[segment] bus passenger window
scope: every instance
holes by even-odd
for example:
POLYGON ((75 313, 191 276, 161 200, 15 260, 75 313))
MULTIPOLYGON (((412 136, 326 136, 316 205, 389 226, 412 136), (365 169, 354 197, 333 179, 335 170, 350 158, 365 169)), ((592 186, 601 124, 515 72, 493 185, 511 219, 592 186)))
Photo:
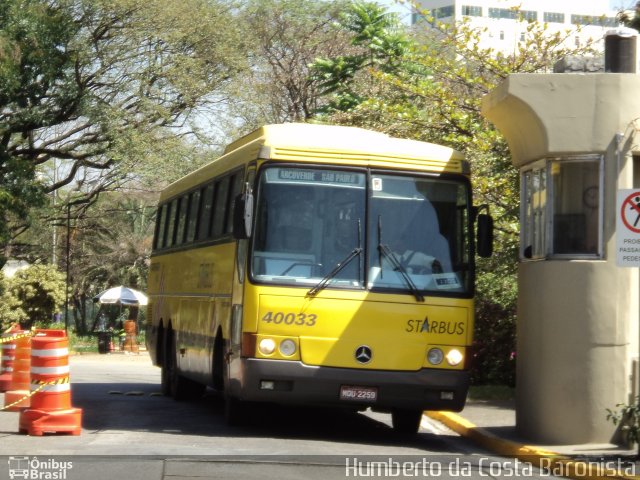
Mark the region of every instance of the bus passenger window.
POLYGON ((216 186, 215 199, 213 207, 212 231, 211 232, 213 238, 218 238, 222 236, 224 232, 225 212, 228 195, 230 177, 227 176, 216 182, 216 186))
POLYGON ((242 188, 243 172, 238 172, 232 176, 227 203, 225 224, 225 228, 224 233, 228 234, 232 233, 233 229, 233 212, 235 205, 235 200, 238 195, 242 192, 242 188))
POLYGON ((191 243, 195 240, 197 223, 198 218, 199 214, 200 198, 200 191, 198 190, 190 193, 190 202, 188 216, 188 220, 186 242, 191 243))
POLYGON ((198 240, 203 240, 207 238, 209 233, 214 191, 214 184, 210 182, 203 190, 201 196, 201 204, 199 221, 198 226, 198 232, 197 236, 198 240))
POLYGON ((177 212, 177 199, 174 199, 169 205, 169 213, 167 218, 165 244, 166 247, 170 247, 174 245, 175 237, 176 222, 177 212))
POLYGON ((187 219, 188 197, 184 196, 179 199, 179 207, 177 224, 175 238, 175 244, 180 245, 184 243, 186 222, 187 219))
POLYGON ((163 222, 162 229, 163 227, 163 232, 161 240, 161 248, 167 248, 168 239, 169 219, 170 218, 171 204, 169 203, 165 205, 162 223, 163 222))
POLYGON ((155 231, 153 249, 156 250, 162 248, 162 241, 164 233, 164 216, 166 209, 166 205, 161 205, 157 211, 155 231))

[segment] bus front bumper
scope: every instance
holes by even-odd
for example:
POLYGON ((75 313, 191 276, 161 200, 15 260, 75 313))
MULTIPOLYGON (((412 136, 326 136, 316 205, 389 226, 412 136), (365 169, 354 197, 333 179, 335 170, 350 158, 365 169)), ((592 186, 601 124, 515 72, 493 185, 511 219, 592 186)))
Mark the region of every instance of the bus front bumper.
POLYGON ((308 405, 342 406, 359 408, 370 407, 375 410, 388 411, 395 409, 409 409, 461 411, 465 403, 471 373, 467 371, 436 369, 422 369, 418 371, 388 371, 311 366, 296 361, 289 361, 242 358, 232 388, 232 394, 241 400, 308 405), (362 393, 365 399, 353 397, 352 392, 362 393), (350 396, 346 396, 344 390, 349 390, 350 396))

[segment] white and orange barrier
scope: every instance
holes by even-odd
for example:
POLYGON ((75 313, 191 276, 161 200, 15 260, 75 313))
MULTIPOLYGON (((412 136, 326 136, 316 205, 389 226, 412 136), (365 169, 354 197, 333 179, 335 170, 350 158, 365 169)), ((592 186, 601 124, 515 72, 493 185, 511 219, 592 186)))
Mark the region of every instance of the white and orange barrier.
POLYGON ((18 332, 15 337, 15 344, 14 357, 12 367, 11 381, 5 393, 3 410, 10 411, 19 411, 23 408, 29 407, 30 393, 30 374, 31 352, 31 332, 18 332))
POLYGON ((5 392, 10 389, 12 378, 13 366, 15 359, 15 354, 16 346, 15 342, 17 334, 20 332, 19 326, 16 325, 11 328, 2 334, 0 338, 0 355, 1 359, 0 366, 0 392, 5 392))
POLYGON ((81 431, 82 410, 71 406, 71 394, 69 376, 69 362, 68 339, 64 330, 36 330, 31 340, 31 399, 29 408, 22 410, 20 414, 19 425, 20 432, 38 436, 48 433, 69 433, 73 435, 79 435, 81 431))

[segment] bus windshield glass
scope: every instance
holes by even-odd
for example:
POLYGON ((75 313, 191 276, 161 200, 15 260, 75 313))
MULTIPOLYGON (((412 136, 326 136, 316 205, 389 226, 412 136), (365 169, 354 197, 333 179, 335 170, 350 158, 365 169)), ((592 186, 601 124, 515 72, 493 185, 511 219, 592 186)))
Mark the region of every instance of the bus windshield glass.
POLYGON ((406 292, 420 298, 422 292, 429 294, 469 293, 470 278, 468 228, 469 195, 467 182, 404 174, 390 175, 362 171, 278 166, 266 168, 260 177, 257 194, 256 223, 252 252, 251 271, 253 281, 283 285, 306 285, 313 294, 325 287, 406 292))
POLYGON ((467 183, 436 178, 401 175, 374 174, 371 178, 369 212, 368 288, 415 289, 420 292, 459 293, 468 292, 470 287, 470 255, 468 215, 470 200, 467 183))

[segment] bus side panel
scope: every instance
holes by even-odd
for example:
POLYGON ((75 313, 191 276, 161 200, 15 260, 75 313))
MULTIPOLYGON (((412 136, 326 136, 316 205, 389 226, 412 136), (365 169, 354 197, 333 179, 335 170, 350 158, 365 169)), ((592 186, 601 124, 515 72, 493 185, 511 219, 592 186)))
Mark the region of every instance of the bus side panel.
POLYGON ((231 283, 235 242, 221 244, 202 248, 175 255, 174 276, 178 281, 173 284, 173 289, 181 298, 180 304, 172 318, 178 319, 173 326, 177 332, 178 350, 178 368, 183 376, 207 385, 211 383, 213 348, 216 332, 221 321, 229 315, 230 307, 231 283))
POLYGON ((221 320, 228 317, 230 313, 231 282, 235 245, 235 241, 186 251, 171 253, 153 258, 150 271, 149 286, 150 301, 148 309, 150 313, 147 327, 148 335, 147 343, 154 364, 161 365, 164 345, 160 344, 162 335, 166 335, 169 327, 173 332, 176 342, 177 365, 181 375, 204 384, 210 384, 212 376, 212 360, 215 335, 221 320))

